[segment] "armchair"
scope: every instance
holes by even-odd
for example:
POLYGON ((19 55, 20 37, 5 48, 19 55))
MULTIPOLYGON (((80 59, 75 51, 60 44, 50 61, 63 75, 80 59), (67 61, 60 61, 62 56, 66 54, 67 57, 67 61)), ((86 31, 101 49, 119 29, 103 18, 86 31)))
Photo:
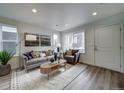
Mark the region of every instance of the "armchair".
POLYGON ((80 55, 79 50, 70 50, 64 53, 64 59, 67 60, 68 63, 75 64, 79 62, 80 55), (70 52, 70 53, 69 54, 69 52, 70 52))

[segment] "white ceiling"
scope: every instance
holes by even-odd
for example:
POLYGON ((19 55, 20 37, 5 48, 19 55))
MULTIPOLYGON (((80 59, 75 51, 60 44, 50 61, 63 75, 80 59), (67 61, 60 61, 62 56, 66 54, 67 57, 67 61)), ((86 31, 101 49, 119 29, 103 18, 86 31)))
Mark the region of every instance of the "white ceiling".
POLYGON ((13 19, 19 21, 28 23, 42 26, 43 27, 53 30, 64 31, 78 26, 81 25, 85 24, 98 20, 98 19, 113 15, 122 12, 124 12, 124 4, 89 4, 82 4, 84 3, 76 4, 46 4, 40 3, 42 4, 0 4, 0 16, 1 16, 13 19), (36 8, 38 12, 35 14, 31 12, 32 8, 36 8), (92 12, 94 12, 94 11, 98 12, 98 15, 96 16, 92 16, 92 12), (65 24, 68 24, 68 26, 65 26, 65 24), (60 26, 55 26, 58 25, 60 26))

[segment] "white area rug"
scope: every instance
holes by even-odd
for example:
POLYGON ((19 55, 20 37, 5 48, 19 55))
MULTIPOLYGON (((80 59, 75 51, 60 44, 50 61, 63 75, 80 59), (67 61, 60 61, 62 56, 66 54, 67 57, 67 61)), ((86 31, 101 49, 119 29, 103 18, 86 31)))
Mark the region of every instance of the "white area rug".
POLYGON ((64 72, 62 68, 60 71, 59 71, 51 74, 50 79, 48 80, 46 75, 40 73, 39 69, 33 70, 27 73, 23 70, 24 71, 13 71, 12 74, 11 85, 11 89, 28 90, 39 90, 37 89, 42 90, 61 90, 63 89, 77 77, 87 66, 86 65, 82 65, 78 64, 76 65, 65 71, 64 72))

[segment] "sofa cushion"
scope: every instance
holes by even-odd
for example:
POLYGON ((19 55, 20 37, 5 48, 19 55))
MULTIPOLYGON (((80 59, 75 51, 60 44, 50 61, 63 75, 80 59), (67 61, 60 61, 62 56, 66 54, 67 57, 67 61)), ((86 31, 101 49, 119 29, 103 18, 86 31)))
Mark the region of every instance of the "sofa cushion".
POLYGON ((74 56, 67 55, 64 57, 67 61, 68 62, 74 62, 74 56))
POLYGON ((50 56, 47 56, 47 59, 50 60, 52 58, 54 58, 54 55, 50 56))
POLYGON ((48 59, 45 57, 40 57, 38 58, 34 58, 30 60, 29 60, 25 63, 28 65, 37 64, 37 63, 46 61, 48 59))
POLYGON ((65 55, 66 58, 74 58, 74 56, 72 55, 65 55))
POLYGON ((72 55, 76 55, 74 54, 76 53, 80 50, 72 50, 72 55))
POLYGON ((67 55, 72 55, 72 51, 68 50, 70 51, 67 51, 67 55))

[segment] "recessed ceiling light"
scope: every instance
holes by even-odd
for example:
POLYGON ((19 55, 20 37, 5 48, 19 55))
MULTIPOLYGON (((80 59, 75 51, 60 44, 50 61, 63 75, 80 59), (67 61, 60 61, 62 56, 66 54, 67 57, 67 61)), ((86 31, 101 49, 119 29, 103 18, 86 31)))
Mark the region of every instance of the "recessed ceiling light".
POLYGON ((93 12, 92 15, 95 16, 97 15, 97 12, 93 12))
POLYGON ((104 3, 99 3, 100 5, 104 5, 104 3))
POLYGON ((37 10, 36 9, 32 9, 32 10, 33 13, 37 13, 37 10))
POLYGON ((65 24, 66 28, 68 25, 69 24, 65 24))

